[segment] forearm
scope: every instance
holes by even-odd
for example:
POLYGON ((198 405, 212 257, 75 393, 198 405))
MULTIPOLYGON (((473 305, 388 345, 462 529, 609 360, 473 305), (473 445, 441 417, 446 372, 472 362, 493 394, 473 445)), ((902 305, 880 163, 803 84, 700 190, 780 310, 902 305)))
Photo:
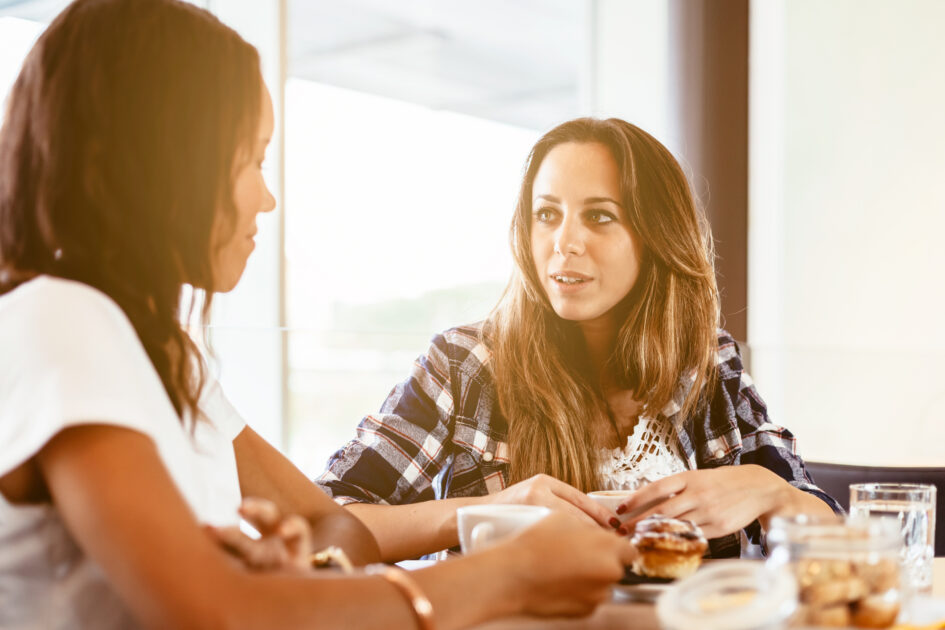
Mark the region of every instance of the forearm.
POLYGON ((435 620, 437 629, 460 628, 484 622, 490 619, 522 613, 522 604, 525 597, 523 589, 524 580, 514 574, 528 564, 503 553, 510 554, 517 551, 506 548, 501 550, 489 550, 439 563, 426 569, 412 572, 418 583, 433 603, 435 620))
POLYGON ((318 550, 331 546, 337 546, 343 549, 348 558, 357 566, 378 562, 382 560, 379 547, 375 539, 364 523, 346 510, 338 514, 325 515, 309 520, 312 531, 312 548, 318 550))
MULTIPOLYGON (((324 572, 307 578, 277 575, 246 575, 241 580, 235 596, 227 601, 235 602, 223 626, 240 630, 270 627, 376 629, 417 627, 414 613, 401 591, 381 577, 360 575, 345 577, 335 573, 324 572)), ((409 573, 432 604, 437 630, 454 630, 518 612, 517 586, 508 571, 497 570, 508 560, 487 552, 472 557, 453 560, 409 573)))
POLYGON ((233 442, 238 468, 241 490, 244 496, 264 498, 274 503, 283 514, 296 514, 306 519, 312 528, 314 549, 319 549, 332 545, 341 546, 354 564, 361 565, 379 561, 380 556, 377 544, 364 524, 336 504, 283 455, 254 432, 250 427, 246 427, 233 442))
POLYGON ((456 508, 481 502, 481 497, 424 501, 419 503, 399 505, 381 505, 357 503, 348 505, 347 509, 367 526, 380 548, 381 558, 388 563, 417 557, 452 547, 458 544, 456 508))

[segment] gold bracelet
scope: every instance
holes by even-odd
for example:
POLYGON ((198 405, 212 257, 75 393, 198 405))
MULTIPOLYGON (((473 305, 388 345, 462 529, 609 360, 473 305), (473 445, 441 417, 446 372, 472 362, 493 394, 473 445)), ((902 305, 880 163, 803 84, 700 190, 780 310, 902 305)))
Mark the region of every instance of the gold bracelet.
POLYGON ((384 564, 373 564, 365 567, 365 573, 373 575, 379 575, 396 587, 399 592, 403 595, 410 605, 418 623, 418 630, 435 630, 432 604, 416 582, 406 571, 384 564))

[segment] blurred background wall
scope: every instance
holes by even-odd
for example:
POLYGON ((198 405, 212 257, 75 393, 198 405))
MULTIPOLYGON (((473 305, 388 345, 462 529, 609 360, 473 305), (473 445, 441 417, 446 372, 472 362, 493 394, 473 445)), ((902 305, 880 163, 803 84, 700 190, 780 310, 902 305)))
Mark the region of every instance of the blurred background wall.
MULTIPOLYGON (((277 212, 261 217, 258 246, 241 287, 218 303, 211 334, 217 351, 217 369, 231 398, 256 429, 283 447, 303 470, 315 475, 364 414, 372 413, 438 330, 483 318, 498 298, 511 268, 506 232, 527 150, 544 130, 575 115, 621 116, 661 139, 683 163, 710 218, 718 247, 724 323, 749 350, 752 375, 776 422, 793 429, 807 458, 849 463, 945 465, 945 285, 939 277, 945 270, 945 196, 939 175, 945 166, 945 46, 945 5, 933 0, 353 0, 207 0, 201 3, 260 48, 267 83, 276 103, 277 136, 267 156, 266 174, 280 204, 277 212)), ((65 3, 60 0, 0 0, 0 92, 5 95, 33 39, 65 3)))

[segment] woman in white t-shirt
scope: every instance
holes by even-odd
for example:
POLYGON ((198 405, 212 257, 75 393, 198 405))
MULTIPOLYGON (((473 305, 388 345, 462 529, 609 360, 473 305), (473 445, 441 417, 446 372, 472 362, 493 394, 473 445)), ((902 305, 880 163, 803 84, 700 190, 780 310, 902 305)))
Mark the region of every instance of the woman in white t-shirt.
POLYGON ((389 572, 341 578, 286 563, 328 545, 339 545, 357 565, 377 560, 378 545, 362 524, 328 498, 239 418, 205 369, 195 345, 178 323, 193 305, 180 303, 185 284, 207 293, 201 315, 205 321, 213 293, 234 288, 252 251, 257 215, 275 207, 259 169, 274 126, 271 100, 260 78, 258 52, 207 12, 177 0, 76 0, 55 20, 33 47, 12 90, 0 141, 0 608, 0 628, 240 627, 423 627, 456 628, 509 613, 582 614, 594 609, 628 561, 629 548, 615 534, 564 516, 550 516, 515 539, 469 557, 403 575, 389 572), (243 496, 269 500, 242 507, 269 534, 258 544, 233 534, 243 496), (251 571, 276 564, 280 571, 251 571))

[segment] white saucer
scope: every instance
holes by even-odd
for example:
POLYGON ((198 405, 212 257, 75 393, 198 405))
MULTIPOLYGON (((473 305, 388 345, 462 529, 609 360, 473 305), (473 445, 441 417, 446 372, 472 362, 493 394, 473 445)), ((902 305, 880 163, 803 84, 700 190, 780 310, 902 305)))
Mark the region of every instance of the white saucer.
POLYGON ((613 588, 613 598, 614 602, 629 601, 654 602, 659 596, 673 585, 673 583, 640 583, 636 584, 616 584, 613 588))

